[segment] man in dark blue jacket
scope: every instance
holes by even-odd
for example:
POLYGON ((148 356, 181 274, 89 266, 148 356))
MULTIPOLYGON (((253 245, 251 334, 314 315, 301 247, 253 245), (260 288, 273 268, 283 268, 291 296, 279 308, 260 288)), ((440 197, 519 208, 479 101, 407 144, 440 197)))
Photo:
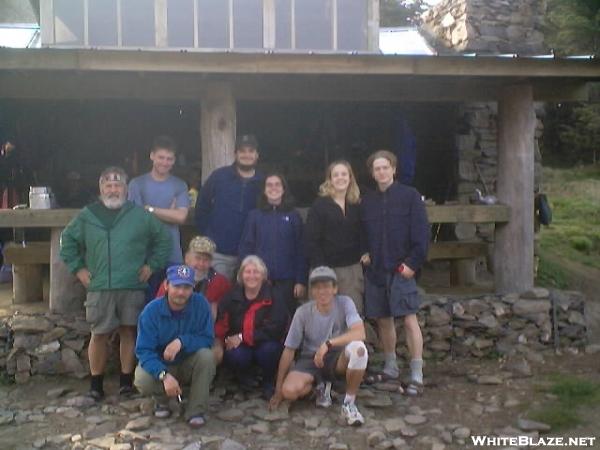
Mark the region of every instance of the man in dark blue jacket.
MULTIPOLYGON (((215 373, 215 362, 211 348, 214 340, 214 327, 209 305, 202 294, 193 293, 194 279, 194 270, 187 265, 175 265, 167 269, 167 295, 151 301, 144 309, 139 318, 136 353, 139 363, 135 372, 135 386, 144 395, 158 395, 181 399, 181 383, 190 383, 190 397, 185 414, 186 419, 191 427, 196 428, 205 424, 204 414, 207 410, 210 384, 215 373)), ((167 405, 159 403, 154 416, 165 418, 171 414, 167 405)))
POLYGON ((257 139, 252 135, 243 135, 236 140, 235 161, 232 165, 216 169, 208 178, 200 190, 195 207, 195 221, 199 233, 212 239, 217 244, 217 250, 213 255, 213 266, 215 270, 233 280, 235 270, 238 264, 238 249, 248 212, 256 207, 256 202, 263 176, 256 171, 256 166, 259 157, 257 139))
POLYGON ((394 154, 385 150, 380 150, 369 156, 367 163, 372 176, 377 184, 377 189, 364 196, 361 205, 361 214, 366 233, 369 250, 369 262, 365 277, 365 317, 376 319, 385 357, 385 364, 381 377, 394 379, 399 377, 399 370, 396 360, 396 344, 397 340, 394 320, 397 316, 404 318, 407 344, 411 357, 411 378, 406 392, 414 396, 420 391, 423 382, 422 367, 423 338, 416 314, 420 306, 420 300, 414 276, 426 259, 430 234, 430 230, 424 204, 419 193, 413 188, 394 181, 397 164, 397 160, 394 154))

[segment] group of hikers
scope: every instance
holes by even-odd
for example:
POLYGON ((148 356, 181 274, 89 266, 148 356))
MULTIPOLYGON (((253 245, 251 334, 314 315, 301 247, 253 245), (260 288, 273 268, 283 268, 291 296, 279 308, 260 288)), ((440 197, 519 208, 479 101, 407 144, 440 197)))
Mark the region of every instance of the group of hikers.
POLYGON ((365 423, 355 401, 362 381, 398 381, 401 375, 397 361, 395 317, 403 319, 410 358, 410 370, 404 392, 417 396, 423 389, 422 356, 423 340, 416 314, 420 304, 415 277, 426 258, 430 232, 423 200, 415 189, 395 181, 398 160, 390 150, 375 151, 366 162, 377 188, 361 196, 351 165, 341 159, 330 164, 305 223, 296 209, 285 176, 275 172, 264 175, 257 169, 259 154, 257 139, 252 135, 242 135, 236 140, 233 164, 215 170, 200 188, 195 207, 195 222, 198 232, 182 254, 179 225, 185 223, 190 205, 187 185, 171 173, 176 159, 175 141, 166 136, 156 137, 150 151, 151 171, 128 182, 127 174, 120 167, 108 167, 99 175, 99 200, 85 207, 64 230, 61 237, 61 258, 87 289, 85 307, 91 333, 88 351, 91 376, 89 395, 97 401, 102 400, 110 336, 118 331, 120 350, 120 395, 126 396, 135 392, 156 397, 156 417, 169 417, 168 398, 182 400, 182 385, 190 385, 184 416, 192 428, 205 425, 210 387, 218 365, 228 367, 243 390, 261 389, 271 409, 314 393, 318 407, 331 407, 331 386, 336 377, 345 377, 346 390, 340 413, 349 426, 365 423), (367 373, 368 357, 364 319, 374 319, 384 355, 384 369, 367 373))

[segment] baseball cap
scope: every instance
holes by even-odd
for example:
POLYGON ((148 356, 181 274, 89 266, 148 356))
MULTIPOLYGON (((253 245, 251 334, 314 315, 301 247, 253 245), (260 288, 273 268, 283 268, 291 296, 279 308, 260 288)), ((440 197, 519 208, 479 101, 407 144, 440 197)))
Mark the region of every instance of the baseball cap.
POLYGON ((235 147, 236 150, 244 146, 247 146, 256 149, 258 149, 258 144, 257 140, 255 136, 251 134, 243 134, 245 135, 238 136, 236 140, 235 147))
POLYGON ((325 266, 319 266, 312 270, 309 276, 309 283, 312 284, 319 281, 332 281, 337 284, 337 277, 333 269, 329 267, 325 266))
POLYGON ((196 236, 189 242, 188 250, 195 253, 199 253, 211 255, 216 251, 216 245, 210 238, 203 236, 196 236))
POLYGON ((172 265, 167 270, 167 280, 170 284, 174 286, 185 285, 193 286, 195 283, 195 275, 194 270, 190 267, 186 265, 172 265))

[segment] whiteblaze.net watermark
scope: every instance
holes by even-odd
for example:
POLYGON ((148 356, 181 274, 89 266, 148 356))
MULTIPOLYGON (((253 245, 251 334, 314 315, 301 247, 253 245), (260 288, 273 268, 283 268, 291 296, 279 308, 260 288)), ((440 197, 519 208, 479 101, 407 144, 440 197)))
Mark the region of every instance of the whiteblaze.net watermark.
POLYGON ((520 436, 471 436, 472 445, 483 447, 504 447, 508 446, 515 447, 544 447, 548 446, 553 447, 593 447, 596 441, 596 437, 560 437, 546 436, 542 437, 520 436))

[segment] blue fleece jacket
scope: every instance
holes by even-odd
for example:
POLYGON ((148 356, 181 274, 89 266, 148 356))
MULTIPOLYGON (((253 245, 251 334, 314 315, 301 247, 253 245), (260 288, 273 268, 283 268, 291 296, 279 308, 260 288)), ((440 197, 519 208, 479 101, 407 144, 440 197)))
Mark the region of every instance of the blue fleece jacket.
POLYGON ((159 372, 167 370, 167 366, 181 363, 184 359, 193 354, 199 349, 212 347, 214 339, 214 325, 209 305, 204 296, 199 293, 193 293, 186 306, 182 311, 173 313, 168 305, 168 301, 166 296, 155 299, 146 306, 139 317, 136 347, 136 355, 143 369, 158 379, 159 372), (174 361, 164 361, 163 354, 165 347, 176 338, 180 339, 182 346, 174 361))
POLYGON ((281 211, 277 209, 266 210, 256 209, 249 213, 240 244, 239 251, 240 260, 251 254, 259 255, 264 261, 268 269, 269 279, 274 281, 287 280, 293 280, 297 283, 306 284, 307 280, 307 266, 304 255, 302 231, 302 220, 297 210, 287 211, 281 211))
POLYGON ((361 204, 361 216, 366 234, 371 260, 370 271, 383 272, 395 271, 402 262, 415 271, 420 269, 426 258, 430 236, 430 229, 424 204, 418 191, 411 187, 394 182, 385 192, 377 190, 367 193, 363 198, 361 204))
POLYGON ((217 252, 237 257, 240 240, 247 216, 250 210, 256 208, 256 202, 261 186, 263 176, 257 172, 252 178, 242 178, 238 173, 234 165, 218 168, 210 175, 200 190, 195 207, 195 223, 200 234, 208 236, 216 243, 217 252))

